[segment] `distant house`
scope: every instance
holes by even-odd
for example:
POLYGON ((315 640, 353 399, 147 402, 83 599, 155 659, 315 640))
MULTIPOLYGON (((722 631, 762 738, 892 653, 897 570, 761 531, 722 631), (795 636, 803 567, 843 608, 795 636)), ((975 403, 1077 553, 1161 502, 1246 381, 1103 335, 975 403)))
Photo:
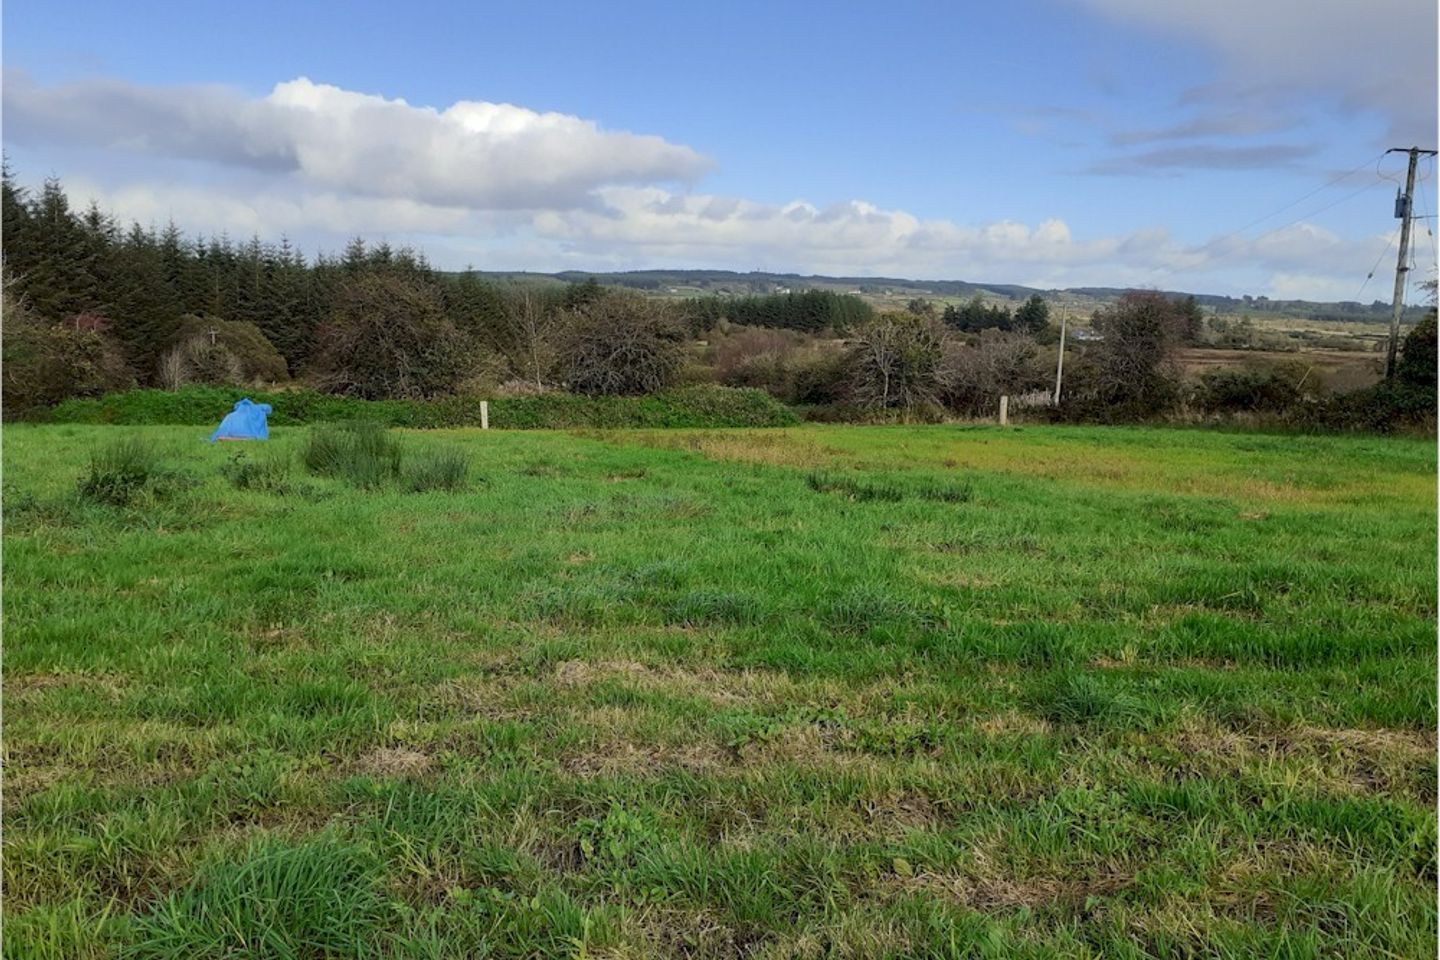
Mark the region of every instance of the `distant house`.
POLYGON ((1076 328, 1072 335, 1075 340, 1080 341, 1104 341, 1104 335, 1097 331, 1087 328, 1076 328))

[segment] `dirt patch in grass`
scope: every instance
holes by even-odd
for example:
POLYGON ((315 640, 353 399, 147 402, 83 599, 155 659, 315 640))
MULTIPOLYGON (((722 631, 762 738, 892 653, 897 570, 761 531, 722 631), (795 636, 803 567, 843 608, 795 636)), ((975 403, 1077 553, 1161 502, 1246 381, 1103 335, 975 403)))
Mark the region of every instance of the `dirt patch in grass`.
POLYGON ((676 666, 650 666, 633 660, 611 660, 593 661, 571 660, 557 664, 554 673, 555 683, 564 688, 583 688, 602 683, 618 681, 634 689, 680 697, 701 699, 722 707, 743 703, 765 703, 780 702, 794 696, 796 684, 784 674, 753 670, 727 671, 710 668, 694 669, 676 666))
POLYGON ((989 736, 1045 736, 1052 733, 1052 725, 1045 719, 1010 709, 1002 713, 990 715, 975 724, 975 729, 989 736))
POLYGON ((115 674, 93 674, 69 672, 41 672, 25 674, 17 674, 6 672, 3 685, 5 696, 23 697, 54 689, 82 687, 96 693, 108 696, 118 696, 125 685, 125 678, 115 674))
POLYGON ((941 812, 925 793, 907 790, 898 790, 889 792, 866 803, 864 811, 867 821, 888 836, 902 834, 909 831, 931 829, 941 822, 941 812))
POLYGON ((1056 906, 1082 909, 1092 898, 1113 896, 1131 885, 1134 877, 1118 874, 1106 874, 1082 878, 1063 878, 1040 876, 1017 878, 998 876, 971 876, 952 874, 921 873, 913 877, 895 879, 897 889, 945 898, 979 911, 992 911, 1025 908, 1033 909, 1056 906))
POLYGON ((699 741, 685 745, 661 744, 643 744, 623 739, 612 739, 568 755, 560 763, 567 774, 582 779, 623 776, 650 776, 676 770, 707 774, 717 771, 726 764, 726 757, 717 746, 707 741, 699 741))
POLYGON ((410 749, 394 747, 383 747, 372 751, 358 759, 354 767, 356 772, 383 778, 406 778, 419 777, 431 771, 434 765, 433 758, 424 753, 410 749))
POLYGON ((1389 753, 1412 760, 1434 760, 1437 748, 1436 730, 1356 729, 1352 728, 1334 729, 1309 726, 1301 726, 1290 730, 1290 739, 1297 743, 1316 744, 1367 754, 1389 753))
POLYGON ((514 704, 513 693, 526 679, 518 675, 496 675, 498 676, 458 678, 446 681, 436 688, 434 698, 440 705, 455 708, 467 714, 492 721, 527 720, 532 714, 531 709, 514 704))
POLYGON ((1142 738, 1144 742, 1168 746, 1182 759, 1153 772, 1166 777, 1185 776, 1220 777, 1281 766, 1299 771, 1312 786, 1342 793, 1398 793, 1407 796, 1425 778, 1419 775, 1435 767, 1436 739, 1433 731, 1378 729, 1333 729, 1310 726, 1299 726, 1255 733, 1237 731, 1192 717, 1176 731, 1142 738))
MULTIPOLYGON (((610 960, 637 960, 642 957, 685 958, 692 960, 726 960, 756 955, 761 939, 758 935, 738 930, 713 911, 662 908, 628 916, 622 924, 621 939, 625 945, 593 951, 593 956, 610 960)), ((792 952, 783 956, 808 956, 808 953, 792 952)))

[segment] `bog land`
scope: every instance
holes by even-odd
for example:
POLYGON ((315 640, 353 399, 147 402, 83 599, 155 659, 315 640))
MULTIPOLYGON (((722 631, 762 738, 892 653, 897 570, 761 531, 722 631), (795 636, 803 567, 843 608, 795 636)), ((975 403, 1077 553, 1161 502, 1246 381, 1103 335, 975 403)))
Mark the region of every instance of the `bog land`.
POLYGON ((203 428, 11 425, 4 439, 4 877, 6 957, 205 957, 1432 956, 1436 933, 1436 467, 1433 443, 1402 438, 1294 437, 1151 428, 799 427, 772 430, 368 433, 350 440, 280 425, 269 444, 206 446, 203 428), (379 470, 354 468, 354 449, 374 453, 379 470))

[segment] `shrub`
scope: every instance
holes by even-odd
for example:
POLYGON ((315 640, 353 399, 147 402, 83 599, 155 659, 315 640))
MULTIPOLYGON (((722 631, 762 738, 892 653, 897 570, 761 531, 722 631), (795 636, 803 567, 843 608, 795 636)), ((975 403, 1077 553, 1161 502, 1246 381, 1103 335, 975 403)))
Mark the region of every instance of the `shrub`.
POLYGON ((561 364, 570 389, 587 395, 633 395, 654 393, 674 384, 685 361, 684 330, 667 303, 626 293, 608 292, 567 312, 566 331, 561 348, 561 364))
POLYGON ((441 294, 432 283, 396 273, 367 273, 348 278, 338 288, 330 318, 318 329, 314 369, 321 386, 329 392, 369 399, 397 398, 404 399, 427 398, 450 392, 466 375, 473 362, 474 346, 445 315, 441 294))
POLYGON ((53 324, 38 317, 22 301, 11 295, 7 286, 3 299, 3 323, 0 327, 0 340, 3 344, 3 393, 0 398, 6 420, 30 416, 68 397, 96 395, 133 386, 134 379, 117 342, 104 327, 77 316, 75 324, 53 324))
POLYGON ((387 434, 383 426, 372 421, 358 421, 349 423, 316 427, 311 432, 301 454, 302 461, 308 470, 314 474, 341 479, 363 489, 375 489, 400 474, 403 457, 402 447, 387 434))
POLYGON ((233 384, 282 381, 288 378, 288 368, 284 359, 256 325, 241 321, 228 321, 213 317, 187 315, 182 321, 171 348, 160 360, 159 383, 172 389, 188 383, 233 384))
POLYGON ((1266 367, 1254 367, 1213 371, 1202 374, 1190 402, 1201 410, 1212 413, 1250 411, 1280 412, 1291 408, 1302 399, 1299 383, 1304 371, 1297 377, 1291 369, 1272 366, 1266 367))
POLYGON ((1293 409, 1288 422, 1298 427, 1331 430, 1354 430, 1381 433, 1410 429, 1433 433, 1436 425, 1436 392, 1434 388, 1424 388, 1396 381, 1383 382, 1372 387, 1339 395, 1319 403, 1300 405, 1293 409))
POLYGON ((465 486, 469 471, 469 458, 459 451, 440 451, 426 454, 413 462, 406 474, 406 487, 413 492, 424 492, 434 490, 453 491, 461 489, 465 486))
POLYGON ((91 453, 87 473, 79 481, 78 492, 84 499, 112 506, 125 506, 130 504, 158 473, 159 459, 153 448, 141 438, 131 436, 122 438, 91 453))
POLYGON ((936 405, 941 393, 941 363, 945 338, 944 328, 936 320, 911 314, 887 313, 860 328, 849 357, 850 389, 853 399, 862 406, 877 409, 905 409, 936 405))
POLYGON ((1419 322, 1405 338, 1396 367, 1396 378, 1404 384, 1435 390, 1437 373, 1437 321, 1433 308, 1431 313, 1419 322))
POLYGON ((991 329, 982 331, 972 344, 946 343, 941 368, 942 390, 941 397, 947 407, 960 413, 978 416, 992 414, 1001 394, 1014 396, 1048 386, 1048 371, 1039 369, 1037 344, 1027 336, 991 329))
POLYGON ((1132 291, 1123 295, 1116 303, 1095 313, 1091 324, 1103 339, 1089 345, 1073 364, 1067 356, 1066 386, 1059 413, 1070 419, 1106 422, 1133 421, 1155 416, 1170 410, 1180 398, 1180 375, 1174 359, 1177 346, 1193 337, 1197 309, 1190 300, 1174 301, 1155 291, 1132 291))
POLYGON ((844 399, 846 373, 844 353, 832 344, 794 331, 762 328, 731 327, 713 337, 706 354, 714 379, 729 387, 762 389, 784 402, 802 404, 827 404, 844 399))

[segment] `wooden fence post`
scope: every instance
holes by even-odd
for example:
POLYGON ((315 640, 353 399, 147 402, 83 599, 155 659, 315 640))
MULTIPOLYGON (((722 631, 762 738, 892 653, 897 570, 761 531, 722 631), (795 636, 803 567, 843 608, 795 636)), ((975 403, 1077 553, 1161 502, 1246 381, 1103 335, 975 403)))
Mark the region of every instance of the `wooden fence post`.
POLYGON ((1008 395, 1002 395, 1000 399, 999 410, 999 423, 1002 427, 1008 424, 1008 395))
POLYGON ((481 426, 482 430, 489 430, 488 419, 488 401, 482 400, 480 404, 481 426))

